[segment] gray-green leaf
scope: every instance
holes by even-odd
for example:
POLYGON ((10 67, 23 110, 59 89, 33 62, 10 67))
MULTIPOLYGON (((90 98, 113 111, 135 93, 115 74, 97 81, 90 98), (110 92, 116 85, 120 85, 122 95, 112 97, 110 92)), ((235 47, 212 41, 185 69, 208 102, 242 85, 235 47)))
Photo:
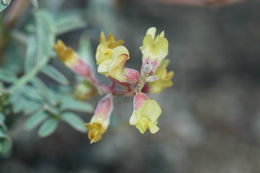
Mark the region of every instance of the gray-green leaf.
POLYGON ((42 74, 43 73, 54 80, 64 85, 68 85, 68 81, 66 77, 60 72, 53 67, 48 65, 44 67, 41 70, 42 74))
POLYGON ((88 113, 93 111, 93 106, 87 103, 79 101, 69 97, 63 97, 61 101, 62 101, 63 105, 62 103, 62 109, 71 110, 84 112, 88 112, 88 113))
POLYGON ((0 80, 4 80, 3 81, 12 83, 13 82, 16 80, 16 77, 14 73, 8 70, 2 69, 0 69, 0 80))
POLYGON ((58 30, 57 30, 56 34, 60 35, 61 34, 74 30, 82 28, 86 26, 86 23, 81 19, 77 16, 76 15, 72 15, 70 16, 64 16, 60 19, 58 20, 57 25, 58 30))
POLYGON ((40 124, 44 119, 46 119, 48 115, 46 115, 46 113, 42 111, 40 111, 36 113, 26 120, 25 124, 25 128, 26 130, 30 130, 34 128, 40 124))
POLYGON ((39 136, 44 137, 46 137, 52 134, 56 129, 58 125, 58 121, 54 119, 51 118, 47 120, 43 123, 38 132, 39 136))
POLYGON ((86 128, 84 124, 84 121, 77 115, 71 112, 67 112, 62 115, 62 119, 77 130, 84 133, 85 131, 86 133, 86 128))

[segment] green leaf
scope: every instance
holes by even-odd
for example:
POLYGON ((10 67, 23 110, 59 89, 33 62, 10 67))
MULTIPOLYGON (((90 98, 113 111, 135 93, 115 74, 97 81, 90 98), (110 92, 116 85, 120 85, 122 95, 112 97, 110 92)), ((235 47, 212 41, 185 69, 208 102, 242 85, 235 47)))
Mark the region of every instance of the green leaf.
POLYGON ((95 71, 96 67, 94 59, 94 55, 92 51, 92 48, 90 43, 90 39, 86 33, 82 35, 80 39, 80 42, 78 51, 81 58, 84 59, 87 64, 89 64, 92 70, 95 71))
POLYGON ((34 128, 39 125, 42 121, 48 117, 48 116, 44 111, 40 111, 36 113, 26 120, 25 125, 24 125, 26 130, 30 130, 34 128))
POLYGON ((0 80, 4 80, 2 81, 11 83, 15 81, 16 79, 16 77, 14 73, 8 70, 4 69, 0 69, 0 80))
POLYGON ((38 62, 39 58, 36 57, 36 52, 35 52, 37 47, 36 40, 36 38, 32 36, 28 39, 27 49, 26 52, 26 56, 24 66, 25 72, 27 72, 31 70, 31 68, 35 66, 38 62))
POLYGON ((86 128, 84 124, 84 122, 80 117, 75 114, 71 112, 67 112, 63 114, 61 118, 70 125, 77 130, 84 133, 85 131, 86 133, 86 128))
POLYGON ((42 58, 46 56, 46 55, 50 55, 50 54, 52 51, 52 46, 54 42, 55 39, 56 25, 53 18, 48 11, 43 10, 39 10, 35 13, 36 23, 36 37, 38 45, 37 50, 37 58, 42 58))
POLYGON ((86 27, 86 23, 81 19, 78 16, 74 15, 69 16, 67 15, 68 16, 63 16, 62 18, 57 21, 57 26, 58 30, 57 30, 56 34, 61 35, 59 34, 64 34, 64 33, 78 29, 85 27, 86 27))
POLYGON ((32 84, 36 87, 38 92, 41 96, 43 98, 47 101, 53 105, 56 104, 57 101, 53 92, 49 89, 46 86, 39 78, 35 78, 32 80, 32 84))
POLYGON ((47 120, 43 123, 38 132, 39 136, 44 137, 46 137, 52 134, 56 129, 58 125, 58 124, 57 120, 56 120, 52 118, 51 118, 47 120))
POLYGON ((25 85, 27 86, 22 87, 20 90, 23 94, 24 95, 29 98, 34 100, 38 100, 38 101, 42 100, 42 99, 37 90, 37 89, 31 86, 25 85))
POLYGON ((53 67, 48 65, 44 67, 41 70, 42 74, 43 73, 54 80, 64 85, 68 85, 69 82, 68 81, 66 77, 60 72, 53 67))
POLYGON ((89 113, 93 111, 93 106, 87 103, 79 101, 69 97, 64 96, 63 98, 62 96, 62 100, 61 100, 63 104, 62 103, 61 109, 70 110, 78 111, 83 112, 87 112, 89 113))

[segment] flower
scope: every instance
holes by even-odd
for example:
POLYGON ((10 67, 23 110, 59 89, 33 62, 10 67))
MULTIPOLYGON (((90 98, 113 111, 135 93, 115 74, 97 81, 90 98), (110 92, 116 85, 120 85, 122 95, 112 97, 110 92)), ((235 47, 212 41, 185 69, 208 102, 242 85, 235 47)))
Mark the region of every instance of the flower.
POLYGON ((156 37, 156 28, 154 27, 152 27, 148 29, 146 35, 143 40, 143 44, 140 48, 143 56, 142 58, 143 60, 143 64, 147 64, 148 63, 153 65, 153 71, 155 71, 162 61, 168 54, 168 41, 164 36, 164 31, 163 31, 158 35, 156 37))
POLYGON ((73 70, 73 71, 81 76, 83 76, 88 78, 91 74, 91 69, 88 64, 86 64, 83 60, 79 58, 78 54, 72 49, 68 47, 60 40, 58 40, 56 44, 55 43, 54 48, 61 61, 68 67, 73 70))
POLYGON ((111 113, 113 109, 113 98, 111 94, 108 95, 100 100, 95 111, 94 115, 89 123, 86 123, 86 127, 88 128, 88 137, 90 141, 90 143, 94 143, 100 140, 101 140, 102 136, 106 131, 108 127, 109 126, 111 113))
POLYGON ((169 63, 169 61, 168 59, 164 59, 161 64, 157 69, 154 74, 157 78, 158 79, 153 82, 149 82, 148 85, 149 94, 150 93, 159 93, 165 88, 171 87, 173 84, 172 80, 171 80, 174 74, 174 72, 173 71, 167 72, 167 69, 166 69, 169 63))
POLYGON ((90 82, 86 80, 83 81, 76 85, 76 86, 74 90, 74 97, 79 100, 85 101, 88 100, 93 97, 97 94, 97 90, 95 86, 90 82))
POLYGON ((134 110, 132 115, 129 121, 129 124, 134 126, 143 134, 146 130, 148 127, 152 134, 156 133, 159 129, 157 125, 158 119, 161 114, 161 109, 158 103, 154 100, 150 99, 143 93, 139 93, 135 95, 134 100, 134 110))
MULTIPOLYGON (((130 82, 131 84, 132 77, 129 81, 129 69, 124 67, 126 62, 129 58, 129 53, 126 47, 122 46, 123 42, 124 41, 120 40, 116 41, 114 36, 112 34, 108 35, 108 39, 106 39, 106 35, 102 32, 100 38, 100 43, 97 48, 96 55, 96 61, 98 65, 98 72, 107 76, 115 79, 121 82, 130 82)), ((135 77, 139 74, 136 70, 131 70, 131 72, 135 71, 135 77)))

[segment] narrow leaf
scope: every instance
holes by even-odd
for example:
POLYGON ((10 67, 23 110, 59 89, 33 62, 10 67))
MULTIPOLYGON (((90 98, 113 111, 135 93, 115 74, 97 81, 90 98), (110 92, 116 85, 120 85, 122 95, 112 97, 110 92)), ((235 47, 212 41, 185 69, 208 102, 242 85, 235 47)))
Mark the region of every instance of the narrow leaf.
POLYGON ((14 73, 8 70, 2 69, 0 69, 0 81, 3 80, 4 82, 8 82, 11 83, 15 81, 16 79, 16 77, 14 73))
POLYGON ((59 34, 63 34, 67 32, 82 28, 86 26, 86 23, 77 16, 73 15, 72 16, 68 16, 64 17, 59 20, 58 19, 57 26, 58 30, 57 30, 56 34, 61 35, 59 34))
POLYGON ((62 119, 74 128, 79 131, 84 133, 85 131, 86 133, 86 128, 84 124, 84 122, 80 117, 75 114, 70 112, 67 112, 62 115, 62 119))
POLYGON ((68 81, 66 77, 60 72, 53 67, 48 65, 46 66, 43 68, 42 68, 41 72, 43 73, 54 80, 64 85, 68 85, 68 81))
POLYGON ((62 109, 71 110, 85 112, 92 112, 93 110, 93 106, 87 103, 79 101, 69 97, 63 97, 63 99, 61 100, 63 104, 62 105, 62 109))
POLYGON ((57 120, 51 118, 47 120, 43 123, 38 132, 39 136, 44 137, 46 137, 52 134, 56 129, 58 124, 57 120))
POLYGON ((38 63, 38 60, 35 53, 37 44, 36 43, 36 38, 34 37, 30 37, 28 40, 27 48, 26 52, 26 56, 24 66, 25 71, 27 72, 31 70, 34 66, 35 65, 38 63))
POLYGON ((87 34, 83 34, 81 37, 79 46, 79 50, 78 51, 81 58, 84 59, 87 64, 89 64, 92 70, 95 71, 96 67, 94 57, 94 53, 93 55, 92 48, 90 43, 90 39, 87 34))
POLYGON ((39 125, 42 121, 48 117, 47 114, 42 111, 40 111, 36 113, 26 120, 25 125, 24 125, 26 130, 30 130, 34 128, 39 125))

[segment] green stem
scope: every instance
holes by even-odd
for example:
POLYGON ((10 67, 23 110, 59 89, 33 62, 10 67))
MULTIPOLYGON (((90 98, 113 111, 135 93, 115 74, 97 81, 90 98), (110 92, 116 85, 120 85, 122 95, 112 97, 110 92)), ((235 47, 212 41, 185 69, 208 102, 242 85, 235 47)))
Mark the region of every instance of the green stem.
POLYGON ((16 82, 9 90, 10 93, 12 93, 21 87, 26 84, 35 76, 36 76, 41 69, 42 67, 46 65, 49 59, 50 58, 44 57, 43 58, 32 70, 27 73, 16 82))

